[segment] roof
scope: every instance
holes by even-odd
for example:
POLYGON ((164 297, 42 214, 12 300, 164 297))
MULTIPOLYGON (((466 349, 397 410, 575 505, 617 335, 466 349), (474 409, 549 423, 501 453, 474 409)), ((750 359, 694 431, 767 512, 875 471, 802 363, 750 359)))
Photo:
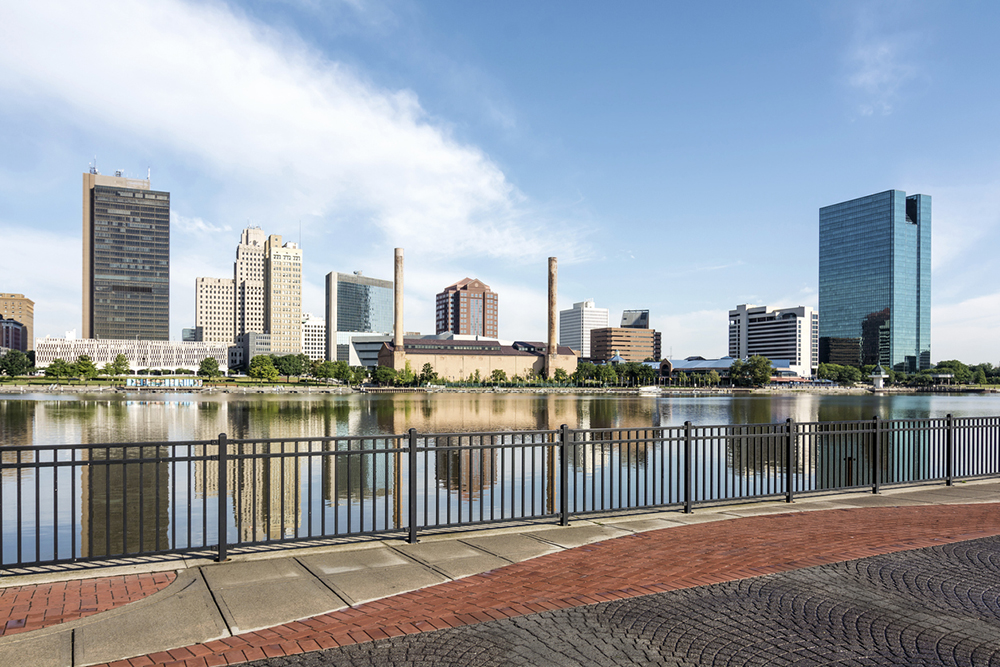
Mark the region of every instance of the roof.
POLYGON ((489 286, 477 278, 475 279, 467 277, 445 288, 443 291, 468 289, 473 283, 475 283, 487 290, 491 290, 489 286))
MULTIPOLYGON (((547 344, 539 342, 533 342, 515 341, 512 345, 504 345, 494 340, 465 340, 426 338, 404 338, 403 345, 406 354, 455 355, 539 356, 546 354, 547 344)), ((557 346, 557 355, 577 356, 569 346, 557 346)), ((390 340, 384 344, 389 349, 394 349, 394 342, 390 340)))

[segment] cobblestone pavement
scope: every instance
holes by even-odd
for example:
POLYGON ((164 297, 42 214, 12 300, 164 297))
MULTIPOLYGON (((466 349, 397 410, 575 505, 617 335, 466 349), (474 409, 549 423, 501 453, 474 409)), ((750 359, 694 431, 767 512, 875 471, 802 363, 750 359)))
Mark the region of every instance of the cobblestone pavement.
POLYGON ((819 665, 1000 665, 1000 537, 990 537, 711 585, 529 615, 248 663, 256 667, 371 667, 385 665, 413 666, 642 665, 808 666, 819 665))

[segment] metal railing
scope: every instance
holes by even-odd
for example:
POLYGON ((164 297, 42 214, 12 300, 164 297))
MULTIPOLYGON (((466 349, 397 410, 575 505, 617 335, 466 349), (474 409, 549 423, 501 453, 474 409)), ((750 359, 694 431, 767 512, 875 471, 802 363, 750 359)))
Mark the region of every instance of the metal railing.
POLYGON ((775 497, 791 502, 796 495, 918 483, 1000 475, 1000 417, 946 418, 727 425, 692 425, 623 429, 560 429, 516 432, 418 433, 379 436, 230 440, 225 433, 209 441, 0 447, 0 568, 206 551, 223 561, 232 548, 395 533, 415 542, 419 531, 501 522, 554 519, 565 525, 572 516, 640 508, 677 507, 689 512, 698 504, 775 497))

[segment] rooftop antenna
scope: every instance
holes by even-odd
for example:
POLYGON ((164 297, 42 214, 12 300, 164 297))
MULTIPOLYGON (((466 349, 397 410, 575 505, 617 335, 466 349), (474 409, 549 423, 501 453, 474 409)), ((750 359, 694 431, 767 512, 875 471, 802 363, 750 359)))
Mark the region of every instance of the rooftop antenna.
POLYGON ((95 175, 99 173, 97 167, 97 159, 96 154, 90 168, 90 173, 95 175))
POLYGON ((151 180, 151 167, 148 166, 147 169, 147 181, 151 180))
POLYGON ((301 218, 299 221, 299 245, 300 249, 302 247, 302 243, 301 239, 302 237, 302 233, 301 228, 302 230, 301 222, 301 218))

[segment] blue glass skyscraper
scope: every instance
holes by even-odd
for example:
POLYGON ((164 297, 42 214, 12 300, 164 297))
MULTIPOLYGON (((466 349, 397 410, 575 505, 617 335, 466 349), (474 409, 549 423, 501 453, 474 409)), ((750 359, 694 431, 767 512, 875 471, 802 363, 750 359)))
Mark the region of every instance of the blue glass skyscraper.
POLYGON ((931 205, 931 197, 919 194, 908 196, 903 191, 891 190, 821 208, 819 214, 819 359, 821 363, 852 364, 876 364, 899 371, 912 372, 930 367, 931 205))

